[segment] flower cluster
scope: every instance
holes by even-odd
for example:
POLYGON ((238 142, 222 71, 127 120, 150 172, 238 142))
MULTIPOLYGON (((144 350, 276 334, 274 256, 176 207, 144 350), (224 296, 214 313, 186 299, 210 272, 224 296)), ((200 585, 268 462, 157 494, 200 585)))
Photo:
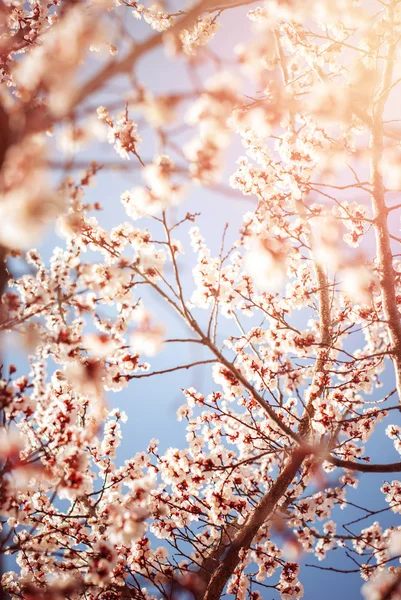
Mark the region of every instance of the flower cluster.
POLYGON ((130 158, 130 154, 138 155, 139 147, 142 140, 141 136, 137 132, 137 126, 132 120, 128 118, 128 114, 127 110, 114 121, 106 109, 101 105, 97 110, 98 118, 101 120, 106 122, 109 127, 108 136, 109 143, 114 144, 114 148, 121 158, 129 160, 130 158))

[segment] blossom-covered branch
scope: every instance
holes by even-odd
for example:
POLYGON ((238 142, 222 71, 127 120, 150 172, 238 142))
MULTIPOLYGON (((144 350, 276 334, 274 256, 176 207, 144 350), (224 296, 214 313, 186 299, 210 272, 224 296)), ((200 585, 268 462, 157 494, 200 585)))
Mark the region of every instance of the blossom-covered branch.
POLYGON ((265 0, 199 0, 183 6, 173 0, 155 3, 130 0, 96 0, 91 3, 32 0, 0 7, 0 45, 2 86, 0 100, 0 321, 2 364, 0 378, 0 462, 2 589, 13 600, 39 598, 82 600, 174 600, 185 596, 200 600, 218 600, 227 594, 239 600, 294 599, 303 597, 307 564, 329 574, 360 575, 365 600, 395 599, 400 596, 401 480, 379 481, 381 502, 365 491, 378 485, 378 474, 401 472, 401 427, 399 420, 401 389, 401 268, 399 231, 401 135, 397 96, 401 79, 401 2, 397 0, 265 0), (166 415, 159 427, 160 406, 171 406, 179 393, 184 399, 175 414, 187 436, 178 441, 166 415), (130 423, 150 438, 147 448, 137 448, 130 423), (301 569, 305 553, 314 557, 301 569))

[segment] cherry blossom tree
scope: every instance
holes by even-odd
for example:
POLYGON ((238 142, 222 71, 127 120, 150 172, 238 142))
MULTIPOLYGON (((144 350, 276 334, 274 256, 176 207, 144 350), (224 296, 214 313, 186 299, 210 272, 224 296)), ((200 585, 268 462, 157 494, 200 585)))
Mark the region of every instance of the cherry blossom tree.
POLYGON ((401 599, 401 471, 401 321, 401 272, 398 194, 401 190, 401 117, 398 109, 401 78, 401 0, 209 0, 139 4, 133 0, 30 0, 1 2, 0 280, 2 348, 0 454, 2 593, 13 599, 174 599, 217 600, 225 594, 238 600, 303 597, 302 571, 309 555, 317 557, 319 569, 360 574, 363 596, 368 600, 401 599), (209 374, 198 386, 184 389, 177 417, 186 431, 186 446, 159 450, 157 440, 124 462, 116 456, 128 415, 110 406, 110 394, 141 385, 138 379, 157 376, 164 390, 168 373, 200 366, 209 374), (220 197, 227 225, 220 239, 198 224, 203 201, 188 209, 193 194, 220 197), (155 69, 166 63, 186 74, 161 91, 140 67, 152 55, 155 69), (106 170, 112 177, 132 181, 119 198, 91 187, 106 170), (380 490, 381 508, 372 510, 366 497, 358 497, 358 483, 368 477, 380 490), (126 213, 123 223, 110 227, 101 208, 119 202, 126 213), (181 323, 172 337, 155 307, 159 300, 181 323), (176 347, 203 349, 199 361, 174 361, 176 347), (8 340, 14 340, 29 366, 25 370, 12 358, 8 340), (230 204, 242 199, 242 226, 232 224, 230 204), (59 239, 49 256, 40 249, 53 227, 59 239), (157 354, 168 347, 171 367, 157 369, 157 354), (394 461, 383 462, 383 448, 393 448, 394 461), (346 569, 335 566, 338 555, 348 557, 346 569), (360 512, 351 523, 346 513, 350 505, 360 512))

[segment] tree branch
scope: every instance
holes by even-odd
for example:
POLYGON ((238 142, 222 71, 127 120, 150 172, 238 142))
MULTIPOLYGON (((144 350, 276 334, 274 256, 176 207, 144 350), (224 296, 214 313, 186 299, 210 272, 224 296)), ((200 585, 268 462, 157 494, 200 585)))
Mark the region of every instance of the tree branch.
MULTIPOLYGON (((383 114, 386 101, 390 92, 397 44, 397 39, 394 32, 393 39, 388 48, 388 54, 378 98, 373 108, 370 145, 371 151, 371 197, 374 216, 374 224, 376 235, 377 255, 380 272, 380 284, 384 315, 387 321, 389 333, 392 344, 392 358, 395 371, 397 392, 401 403, 401 331, 400 316, 397 305, 395 277, 387 218, 389 212, 385 202, 385 192, 382 173, 383 149, 383 114)), ((394 21, 394 8, 392 4, 389 8, 389 18, 394 21)))

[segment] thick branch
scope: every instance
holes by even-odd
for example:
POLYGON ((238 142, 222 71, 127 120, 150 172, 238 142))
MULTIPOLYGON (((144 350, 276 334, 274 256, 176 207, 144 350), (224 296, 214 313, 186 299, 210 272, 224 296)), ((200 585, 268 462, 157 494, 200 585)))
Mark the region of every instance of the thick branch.
POLYGON ((385 464, 380 464, 358 463, 354 461, 338 459, 338 458, 331 456, 325 459, 332 464, 343 468, 360 472, 367 473, 390 473, 401 472, 401 462, 389 463, 385 464))
POLYGON ((397 392, 401 403, 401 332, 400 315, 397 308, 395 273, 393 266, 393 259, 387 220, 388 214, 388 209, 385 203, 385 192, 382 173, 383 147, 383 111, 390 91, 397 44, 396 36, 389 45, 387 58, 377 102, 373 106, 370 148, 371 148, 371 193, 377 248, 377 258, 380 271, 380 282, 383 310, 387 323, 392 346, 392 355, 395 371, 397 392))
MULTIPOLYGON (((248 549, 258 531, 275 510, 278 503, 288 489, 302 464, 306 455, 310 453, 305 445, 296 449, 270 489, 255 508, 229 545, 224 557, 220 545, 215 554, 213 562, 221 560, 211 575, 205 572, 205 568, 199 570, 199 576, 208 583, 201 600, 219 600, 230 577, 242 559, 242 552, 248 549)), ((324 268, 316 262, 315 269, 319 301, 320 332, 322 347, 315 364, 312 386, 316 385, 317 376, 324 368, 328 356, 331 339, 330 332, 330 303, 328 283, 324 268)), ((301 443, 308 437, 314 412, 313 400, 321 396, 324 391, 324 384, 320 383, 317 391, 309 400, 296 437, 301 443)), ((207 565, 210 570, 212 561, 209 560, 207 565)))
MULTIPOLYGON (((314 385, 318 374, 324 370, 331 344, 330 325, 330 303, 328 282, 326 274, 322 265, 315 263, 315 271, 318 287, 320 327, 320 339, 321 346, 318 351, 318 356, 314 366, 313 385, 314 385)), ((317 392, 309 400, 300 424, 298 433, 302 439, 309 433, 311 424, 315 411, 313 402, 315 398, 319 398, 324 391, 324 384, 320 382, 317 392)))
POLYGON ((237 534, 229 546, 223 559, 214 571, 211 577, 206 590, 203 596, 203 600, 219 600, 223 592, 225 585, 239 563, 242 557, 242 551, 248 549, 258 531, 263 524, 274 511, 279 501, 284 494, 294 478, 303 461, 305 455, 300 450, 293 453, 289 462, 277 478, 272 487, 255 508, 244 525, 237 534))
POLYGON ((173 36, 177 35, 184 29, 191 26, 199 15, 212 4, 212 0, 201 0, 181 18, 165 32, 160 32, 149 37, 140 44, 134 44, 129 52, 120 60, 112 60, 107 64, 95 75, 84 84, 78 91, 73 99, 72 108, 77 106, 95 92, 104 86, 104 84, 117 75, 130 73, 136 62, 144 55, 161 45, 166 36, 173 36))

